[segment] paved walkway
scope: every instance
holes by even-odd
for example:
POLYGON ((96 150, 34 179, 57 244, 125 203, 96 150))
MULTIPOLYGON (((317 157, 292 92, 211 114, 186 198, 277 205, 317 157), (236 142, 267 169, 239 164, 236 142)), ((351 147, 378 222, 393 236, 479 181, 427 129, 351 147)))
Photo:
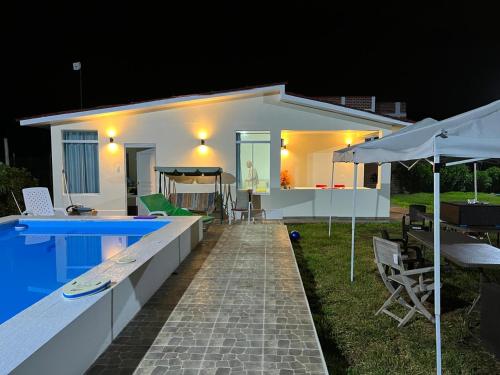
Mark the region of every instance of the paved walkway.
POLYGON ((135 371, 141 360, 148 351, 170 315, 217 242, 225 227, 212 224, 204 234, 204 238, 181 264, 175 273, 171 275, 140 311, 124 329, 106 350, 87 371, 87 375, 130 375, 135 371))
POLYGON ((193 375, 272 374, 281 375, 304 374, 327 374, 326 368, 285 226, 277 224, 232 225, 225 229, 218 242, 193 280, 137 368, 135 374, 172 374, 193 375))

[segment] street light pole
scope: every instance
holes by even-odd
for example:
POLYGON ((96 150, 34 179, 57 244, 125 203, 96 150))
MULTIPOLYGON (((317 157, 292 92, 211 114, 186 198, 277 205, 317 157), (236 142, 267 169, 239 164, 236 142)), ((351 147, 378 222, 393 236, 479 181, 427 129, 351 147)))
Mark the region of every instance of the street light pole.
POLYGON ((73 63, 73 70, 79 72, 80 100, 80 108, 83 109, 83 91, 82 72, 82 66, 81 62, 78 61, 73 63))

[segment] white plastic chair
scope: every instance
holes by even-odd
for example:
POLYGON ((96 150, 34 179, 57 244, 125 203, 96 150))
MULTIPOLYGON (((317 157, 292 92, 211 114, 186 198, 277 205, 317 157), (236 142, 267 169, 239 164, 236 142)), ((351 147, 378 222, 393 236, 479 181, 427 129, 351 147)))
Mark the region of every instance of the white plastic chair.
POLYGON ((265 210, 261 208, 261 199, 260 195, 253 194, 247 190, 238 190, 237 192, 235 205, 232 209, 233 218, 236 219, 235 214, 236 212, 240 212, 240 218, 242 221, 246 219, 250 222, 250 220, 254 220, 257 216, 265 220, 266 218, 266 214, 265 210), (249 214, 249 209, 250 211, 250 217, 249 214))
POLYGON ((26 188, 22 190, 25 206, 26 210, 22 213, 27 215, 44 216, 48 216, 63 215, 66 213, 62 210, 55 210, 53 206, 52 201, 48 189, 44 187, 36 187, 34 188, 26 188))

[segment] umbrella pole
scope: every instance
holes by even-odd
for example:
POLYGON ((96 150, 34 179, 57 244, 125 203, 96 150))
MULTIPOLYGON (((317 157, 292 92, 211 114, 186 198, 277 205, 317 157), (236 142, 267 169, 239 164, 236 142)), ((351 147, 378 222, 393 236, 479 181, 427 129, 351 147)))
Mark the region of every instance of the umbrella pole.
POLYGON ((332 160, 331 184, 330 185, 330 208, 329 223, 328 236, 331 237, 332 223, 333 203, 333 197, 334 177, 334 163, 332 160))
POLYGON ((355 252, 354 254, 355 240, 355 235, 356 213, 356 199, 357 185, 358 163, 355 163, 354 166, 353 188, 352 201, 352 208, 351 241, 351 262, 350 279, 352 283, 354 280, 354 260, 355 252))
POLYGON ((478 200, 477 182, 477 163, 475 163, 473 164, 474 170, 474 199, 476 203, 478 200))
POLYGON ((433 198, 434 212, 434 290, 435 328, 436 344, 436 374, 440 375, 442 370, 441 367, 441 327, 440 320, 441 310, 440 271, 440 155, 436 153, 436 141, 435 139, 434 172, 434 196, 433 198))

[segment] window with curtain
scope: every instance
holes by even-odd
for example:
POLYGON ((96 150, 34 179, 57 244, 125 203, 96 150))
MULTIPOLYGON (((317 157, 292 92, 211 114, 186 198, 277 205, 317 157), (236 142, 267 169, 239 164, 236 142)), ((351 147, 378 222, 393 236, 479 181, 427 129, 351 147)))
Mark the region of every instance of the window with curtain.
POLYGON ((237 186, 238 189, 252 189, 257 194, 269 194, 270 190, 270 131, 236 131, 237 186))
POLYGON ((64 170, 67 183, 67 192, 76 194, 95 193, 99 193, 99 170, 98 147, 98 135, 97 131, 63 131, 63 136, 64 170))

